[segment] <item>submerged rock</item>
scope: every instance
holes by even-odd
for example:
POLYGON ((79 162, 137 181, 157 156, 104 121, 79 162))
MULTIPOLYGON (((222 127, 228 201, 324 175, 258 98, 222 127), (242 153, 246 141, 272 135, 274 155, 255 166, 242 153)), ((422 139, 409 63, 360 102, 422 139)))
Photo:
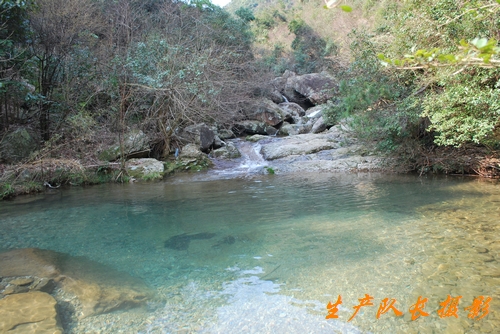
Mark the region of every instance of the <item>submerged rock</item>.
POLYGON ((174 236, 165 241, 164 246, 167 248, 177 250, 188 250, 191 240, 201 240, 214 238, 213 237, 217 234, 213 233, 209 233, 206 232, 202 233, 193 234, 189 235, 185 233, 183 234, 174 236))
POLYGON ((43 292, 35 291, 36 292, 23 293, 10 295, 0 300, 0 333, 20 333, 59 334, 64 332, 59 324, 58 315, 56 311, 56 300, 48 294, 43 292))
POLYGON ((220 240, 215 244, 211 247, 214 248, 220 248, 220 247, 234 244, 236 242, 236 238, 234 236, 230 235, 228 235, 220 240))
POLYGON ((57 286, 65 292, 74 295, 79 301, 81 305, 80 318, 116 310, 129 308, 143 304, 152 296, 152 291, 141 280, 134 278, 123 272, 119 272, 109 267, 87 259, 83 257, 75 257, 62 253, 32 248, 8 251, 0 254, 0 277, 15 277, 34 276, 45 279, 47 281, 53 280, 57 286))

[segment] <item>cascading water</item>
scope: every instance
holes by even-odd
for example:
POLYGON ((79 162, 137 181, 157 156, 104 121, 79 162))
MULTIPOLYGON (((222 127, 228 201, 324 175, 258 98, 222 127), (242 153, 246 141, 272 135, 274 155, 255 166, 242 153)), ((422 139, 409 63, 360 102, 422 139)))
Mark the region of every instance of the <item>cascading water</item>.
POLYGON ((260 152, 261 148, 261 144, 238 139, 231 140, 231 141, 241 154, 240 158, 228 160, 216 158, 212 160, 214 164, 213 173, 220 176, 229 176, 255 174, 262 174, 265 172, 264 168, 270 165, 263 157, 260 152))

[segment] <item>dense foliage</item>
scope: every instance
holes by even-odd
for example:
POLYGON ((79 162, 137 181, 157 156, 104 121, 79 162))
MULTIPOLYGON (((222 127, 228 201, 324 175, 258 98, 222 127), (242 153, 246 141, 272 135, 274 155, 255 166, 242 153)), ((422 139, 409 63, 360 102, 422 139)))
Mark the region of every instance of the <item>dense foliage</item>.
POLYGON ((406 163, 418 168, 432 160, 428 155, 437 152, 433 147, 437 146, 467 147, 474 145, 486 146, 493 156, 499 145, 498 129, 500 125, 500 78, 497 41, 500 35, 500 5, 497 0, 459 2, 446 0, 434 1, 408 1, 398 2, 386 1, 381 4, 371 4, 374 11, 381 12, 374 31, 350 34, 352 55, 354 59, 346 70, 341 72, 341 98, 331 102, 328 114, 332 122, 341 117, 350 117, 353 130, 368 142, 377 142, 379 148, 395 152, 406 163))
POLYGON ((448 0, 418 0, 390 1, 356 0, 335 3, 335 8, 327 9, 324 1, 264 1, 234 0, 227 11, 211 4, 209 0, 176 1, 172 0, 3 0, 0 4, 0 152, 9 152, 9 156, 0 156, 0 160, 11 162, 51 157, 97 160, 97 153, 102 144, 120 140, 130 129, 140 129, 149 136, 155 158, 164 158, 178 146, 178 130, 191 124, 204 122, 223 127, 236 116, 241 105, 273 75, 277 76, 290 69, 298 74, 327 71, 339 80, 339 94, 329 102, 325 113, 331 124, 346 118, 359 138, 418 166, 440 147, 486 147, 493 156, 500 145, 500 58, 500 0, 473 0, 464 2, 448 0))
MULTIPOLYGON (((155 155, 165 157, 169 153, 178 128, 199 122, 223 124, 237 110, 238 104, 247 99, 252 85, 259 86, 264 77, 255 64, 251 50, 252 36, 245 21, 231 16, 225 11, 205 0, 182 2, 163 0, 138 1, 134 0, 105 1, 83 0, 45 0, 27 1, 5 0, 0 4, 0 144, 6 151, 13 141, 12 134, 21 128, 35 156, 65 156, 76 158, 96 159, 98 145, 107 140, 112 141, 129 128, 141 128, 155 144, 155 155), (55 151, 49 148, 62 145, 66 148, 55 151)), ((15 157, 10 156, 2 158, 12 161, 15 157)))

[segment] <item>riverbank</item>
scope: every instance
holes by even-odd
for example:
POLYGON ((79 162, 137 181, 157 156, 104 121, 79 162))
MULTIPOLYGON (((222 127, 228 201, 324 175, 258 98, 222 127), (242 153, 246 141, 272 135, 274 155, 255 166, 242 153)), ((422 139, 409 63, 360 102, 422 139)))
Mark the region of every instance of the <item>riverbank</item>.
POLYGON ((199 172, 203 170, 213 170, 215 174, 223 174, 224 178, 237 177, 255 174, 279 174, 318 172, 367 172, 400 173, 414 172, 420 175, 429 174, 452 174, 469 175, 497 179, 500 175, 500 160, 497 153, 486 148, 469 146, 460 148, 441 147, 430 149, 426 151, 401 148, 400 152, 384 155, 377 151, 374 145, 359 142, 350 132, 347 125, 341 123, 323 132, 291 135, 282 137, 274 136, 255 135, 237 139, 227 139, 220 148, 205 154, 193 145, 188 145, 178 157, 171 157, 165 161, 157 161, 153 159, 143 159, 149 163, 153 160, 157 169, 149 174, 138 175, 134 169, 141 159, 134 159, 134 163, 95 161, 84 162, 74 159, 42 159, 33 162, 13 165, 0 164, 0 199, 8 199, 19 195, 39 192, 60 187, 91 185, 113 182, 139 182, 159 180, 188 172, 199 172))

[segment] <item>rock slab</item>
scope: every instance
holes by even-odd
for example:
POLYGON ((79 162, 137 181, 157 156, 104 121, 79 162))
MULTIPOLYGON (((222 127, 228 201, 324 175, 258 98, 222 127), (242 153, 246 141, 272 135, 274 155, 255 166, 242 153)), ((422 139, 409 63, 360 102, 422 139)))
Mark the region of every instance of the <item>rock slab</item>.
POLYGON ((0 333, 12 333, 27 334, 31 333, 42 334, 62 334, 63 332, 60 326, 56 310, 56 300, 51 296, 44 292, 34 291, 36 292, 23 293, 10 295, 0 300, 0 333))
POLYGON ((140 280, 83 257, 74 257, 63 253, 33 248, 27 248, 0 253, 0 277, 15 277, 34 276, 47 279, 53 279, 57 286, 65 292, 73 295, 80 301, 81 307, 79 317, 82 318, 121 309, 125 309, 144 304, 152 295, 152 291, 140 280))

